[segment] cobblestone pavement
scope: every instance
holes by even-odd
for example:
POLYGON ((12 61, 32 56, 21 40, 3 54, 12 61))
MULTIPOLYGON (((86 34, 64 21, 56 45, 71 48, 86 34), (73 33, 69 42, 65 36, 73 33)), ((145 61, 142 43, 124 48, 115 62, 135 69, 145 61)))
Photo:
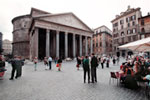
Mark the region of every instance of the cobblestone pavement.
POLYGON ((70 61, 72 62, 63 62, 62 66, 62 70, 61 72, 57 71, 56 65, 53 62, 52 66, 52 70, 45 70, 45 68, 42 61, 40 64, 39 62, 38 66, 37 71, 34 71, 33 64, 26 64, 23 68, 23 75, 20 79, 9 80, 11 72, 11 68, 9 64, 6 68, 7 68, 7 72, 5 73, 4 80, 0 80, 0 100, 147 100, 146 95, 145 97, 144 91, 139 90, 135 91, 133 90, 127 89, 120 85, 118 87, 116 81, 113 83, 109 84, 110 72, 111 71, 118 70, 119 66, 118 65, 112 66, 114 65, 110 64, 110 68, 106 68, 102 69, 101 68, 100 64, 97 70, 98 82, 93 84, 93 83, 88 84, 88 83, 83 84, 83 71, 81 67, 79 71, 78 71, 75 66, 76 66, 76 62, 74 61, 70 61))

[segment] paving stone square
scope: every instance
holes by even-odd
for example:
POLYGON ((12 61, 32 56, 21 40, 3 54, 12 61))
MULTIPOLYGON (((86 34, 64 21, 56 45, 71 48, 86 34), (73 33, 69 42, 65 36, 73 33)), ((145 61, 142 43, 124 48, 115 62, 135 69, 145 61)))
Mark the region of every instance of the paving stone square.
POLYGON ((62 71, 59 72, 54 62, 52 64, 52 70, 45 70, 45 67, 43 62, 39 62, 38 64, 37 71, 34 71, 34 67, 33 63, 29 63, 24 65, 23 68, 23 73, 22 77, 17 79, 11 80, 9 80, 11 73, 11 68, 10 64, 7 64, 6 69, 7 67, 7 72, 5 73, 4 80, 0 80, 0 100, 148 100, 143 90, 132 90, 124 88, 122 85, 117 86, 117 82, 116 81, 112 81, 110 85, 109 83, 110 75, 110 71, 114 71, 119 70, 119 65, 121 64, 113 66, 111 62, 110 67, 111 68, 106 68, 105 66, 103 70, 99 64, 99 66, 97 70, 97 78, 98 82, 93 84, 93 83, 87 84, 89 83, 83 83, 83 73, 82 66, 79 71, 78 69, 77 71, 76 65, 76 61, 70 61, 66 62, 64 61, 62 65, 62 71))

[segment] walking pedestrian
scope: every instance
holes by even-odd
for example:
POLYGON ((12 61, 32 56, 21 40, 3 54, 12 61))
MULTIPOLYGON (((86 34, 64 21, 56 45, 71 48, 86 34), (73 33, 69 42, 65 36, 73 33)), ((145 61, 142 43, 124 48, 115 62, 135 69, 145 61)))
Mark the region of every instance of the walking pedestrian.
POLYGON ((97 82, 97 77, 96 70, 98 65, 98 61, 94 54, 95 53, 92 53, 91 64, 91 73, 92 83, 97 82))
POLYGON ((109 68, 109 63, 110 61, 108 56, 106 59, 106 67, 109 68))
POLYGON ((44 60, 45 70, 49 69, 48 68, 48 61, 47 57, 44 57, 44 60))
POLYGON ((114 55, 113 57, 113 65, 115 65, 116 61, 116 59, 114 55))
POLYGON ((81 63, 81 58, 79 56, 75 59, 77 59, 77 65, 76 66, 78 71, 81 63))
POLYGON ((84 75, 84 83, 86 83, 86 73, 88 73, 88 83, 90 83, 90 72, 89 63, 89 59, 87 55, 83 61, 83 65, 84 75))
POLYGON ((104 59, 105 61, 104 57, 101 57, 101 62, 102 70, 104 67, 104 59))
POLYGON ((24 64, 24 62, 21 58, 21 56, 17 56, 16 62, 17 74, 16 78, 21 77, 22 73, 22 67, 24 64))
POLYGON ((13 59, 10 60, 11 66, 12 66, 11 77, 9 80, 13 80, 14 78, 14 74, 16 73, 15 79, 16 78, 18 77, 17 73, 18 75, 17 70, 16 62, 17 56, 15 55, 13 59))
POLYGON ((37 71, 37 66, 38 60, 36 56, 34 59, 34 70, 37 71))
POLYGON ((51 57, 48 58, 49 66, 49 70, 51 70, 52 66, 51 67, 52 59, 51 57))
POLYGON ((58 62, 57 62, 59 66, 58 67, 58 71, 61 71, 62 61, 61 56, 58 60, 58 62))

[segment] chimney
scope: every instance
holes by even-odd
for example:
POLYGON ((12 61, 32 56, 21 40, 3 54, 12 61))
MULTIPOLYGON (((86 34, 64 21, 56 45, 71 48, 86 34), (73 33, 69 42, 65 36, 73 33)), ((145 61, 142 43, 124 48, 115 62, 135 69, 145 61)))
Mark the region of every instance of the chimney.
POLYGON ((130 6, 129 4, 127 10, 130 10, 131 9, 130 6))
POLYGON ((121 12, 120 15, 123 15, 124 13, 125 12, 121 12))
POLYGON ((118 15, 116 15, 116 18, 120 16, 118 15))

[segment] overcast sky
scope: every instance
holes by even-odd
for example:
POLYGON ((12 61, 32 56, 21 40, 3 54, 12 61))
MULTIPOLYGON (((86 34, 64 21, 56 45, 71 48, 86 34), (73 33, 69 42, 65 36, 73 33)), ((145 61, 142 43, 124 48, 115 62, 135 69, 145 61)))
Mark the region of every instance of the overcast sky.
POLYGON ((114 19, 115 17, 115 15, 119 14, 124 11, 127 10, 127 6, 129 5, 132 7, 130 8, 135 8, 140 7, 142 12, 143 17, 144 16, 147 15, 148 12, 150 12, 150 0, 0 0, 0 32, 4 33, 3 34, 3 39, 7 39, 12 40, 12 36, 13 26, 11 22, 12 19, 17 16, 28 14, 30 13, 31 7, 37 8, 51 13, 55 13, 72 12, 86 24, 91 28, 93 29, 103 25, 105 25, 112 30, 112 25, 110 21, 114 19))

